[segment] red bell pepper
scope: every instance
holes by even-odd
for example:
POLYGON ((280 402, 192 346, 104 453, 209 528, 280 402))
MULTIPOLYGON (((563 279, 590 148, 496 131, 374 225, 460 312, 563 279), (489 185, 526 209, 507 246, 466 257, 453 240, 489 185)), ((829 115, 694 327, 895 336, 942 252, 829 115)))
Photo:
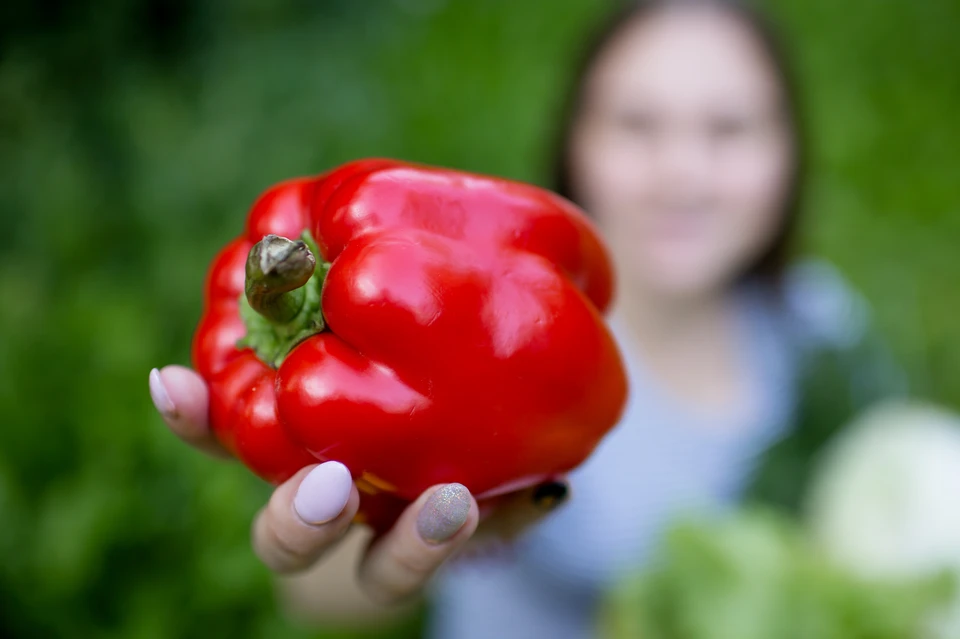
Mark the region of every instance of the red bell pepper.
POLYGON ((547 191, 517 182, 387 160, 351 162, 319 177, 290 180, 268 189, 253 206, 243 235, 229 244, 213 261, 206 284, 205 309, 193 343, 193 364, 211 388, 210 424, 222 444, 263 479, 279 484, 307 464, 338 459, 350 469, 362 492, 361 517, 384 527, 401 506, 435 483, 460 482, 481 498, 532 485, 580 465, 619 417, 627 392, 621 359, 601 316, 612 298, 612 272, 607 253, 592 226, 573 204, 547 191))

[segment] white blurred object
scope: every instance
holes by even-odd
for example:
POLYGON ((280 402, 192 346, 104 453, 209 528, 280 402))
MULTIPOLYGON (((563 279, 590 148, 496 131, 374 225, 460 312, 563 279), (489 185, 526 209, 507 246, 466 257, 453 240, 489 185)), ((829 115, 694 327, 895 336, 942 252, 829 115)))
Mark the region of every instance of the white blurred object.
MULTIPOLYGON (((944 570, 953 570, 960 574, 960 418, 934 406, 905 402, 878 405, 851 424, 828 449, 811 483, 809 497, 810 526, 815 538, 836 561, 867 578, 905 578, 920 577, 944 570)), ((959 597, 951 608, 933 620, 933 636, 960 638, 960 601, 959 597)))

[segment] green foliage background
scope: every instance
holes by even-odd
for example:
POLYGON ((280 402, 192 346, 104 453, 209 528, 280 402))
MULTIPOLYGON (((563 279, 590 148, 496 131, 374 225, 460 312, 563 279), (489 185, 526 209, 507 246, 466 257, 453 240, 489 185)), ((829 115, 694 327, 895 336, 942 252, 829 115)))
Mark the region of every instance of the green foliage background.
MULTIPOLYGON (((305 0, 35 2, 10 0, 0 10, 0 416, 0 635, 111 637, 299 637, 317 634, 291 626, 276 613, 268 576, 248 551, 248 523, 268 491, 239 467, 210 462, 187 450, 163 429, 147 397, 146 374, 152 366, 188 361, 190 337, 199 313, 201 278, 214 251, 237 232, 248 205, 268 184, 362 156, 391 156, 544 182, 559 95, 585 31, 610 5, 590 0, 422 0, 309 2, 305 0)), ((874 303, 877 319, 922 395, 960 406, 960 327, 957 322, 960 224, 960 72, 960 1, 784 0, 773 6, 798 54, 815 148, 806 247, 833 260, 874 303)), ((415 635, 414 626, 398 630, 396 636, 415 635)))

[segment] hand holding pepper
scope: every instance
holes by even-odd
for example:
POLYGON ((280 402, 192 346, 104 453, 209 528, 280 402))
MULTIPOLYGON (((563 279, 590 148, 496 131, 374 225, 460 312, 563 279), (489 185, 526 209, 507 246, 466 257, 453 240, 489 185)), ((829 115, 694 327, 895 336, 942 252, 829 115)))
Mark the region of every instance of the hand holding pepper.
MULTIPOLYGON (((566 499, 568 490, 565 481, 559 479, 513 494, 484 516, 478 532, 481 517, 476 500, 461 484, 448 484, 430 487, 405 509, 390 531, 377 538, 360 559, 359 585, 374 600, 387 603, 399 601, 418 592, 441 564, 470 541, 489 535, 514 534, 545 515, 566 499)), ((253 527, 253 547, 264 563, 276 572, 287 573, 305 570, 337 547, 345 537, 358 510, 360 495, 347 470, 341 463, 331 461, 303 469, 276 489, 269 502, 258 514, 253 527)), ((216 439, 207 422, 209 395, 205 381, 196 373, 180 366, 169 366, 160 371, 152 371, 150 378, 151 394, 168 427, 185 442, 212 456, 225 458, 231 456, 216 439)))

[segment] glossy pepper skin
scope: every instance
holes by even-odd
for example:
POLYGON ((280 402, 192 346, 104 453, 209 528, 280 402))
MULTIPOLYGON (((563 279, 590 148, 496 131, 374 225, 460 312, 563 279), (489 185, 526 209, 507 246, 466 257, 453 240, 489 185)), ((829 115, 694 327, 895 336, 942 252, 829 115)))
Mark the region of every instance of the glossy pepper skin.
POLYGON ((619 418, 627 393, 621 358, 601 316, 612 298, 612 271, 606 251, 591 225, 573 204, 545 190, 517 182, 387 160, 351 162, 319 177, 290 180, 270 188, 253 205, 244 234, 217 255, 207 277, 204 313, 194 339, 193 364, 210 385, 210 421, 215 434, 231 452, 264 479, 279 484, 307 464, 334 459, 348 465, 362 491, 361 517, 386 526, 401 506, 433 484, 457 481, 482 498, 535 484, 580 465, 619 418), (241 315, 247 257, 255 243, 269 234, 295 239, 308 230, 328 267, 319 297, 324 329, 299 341, 274 368, 237 343, 248 332, 241 315))

